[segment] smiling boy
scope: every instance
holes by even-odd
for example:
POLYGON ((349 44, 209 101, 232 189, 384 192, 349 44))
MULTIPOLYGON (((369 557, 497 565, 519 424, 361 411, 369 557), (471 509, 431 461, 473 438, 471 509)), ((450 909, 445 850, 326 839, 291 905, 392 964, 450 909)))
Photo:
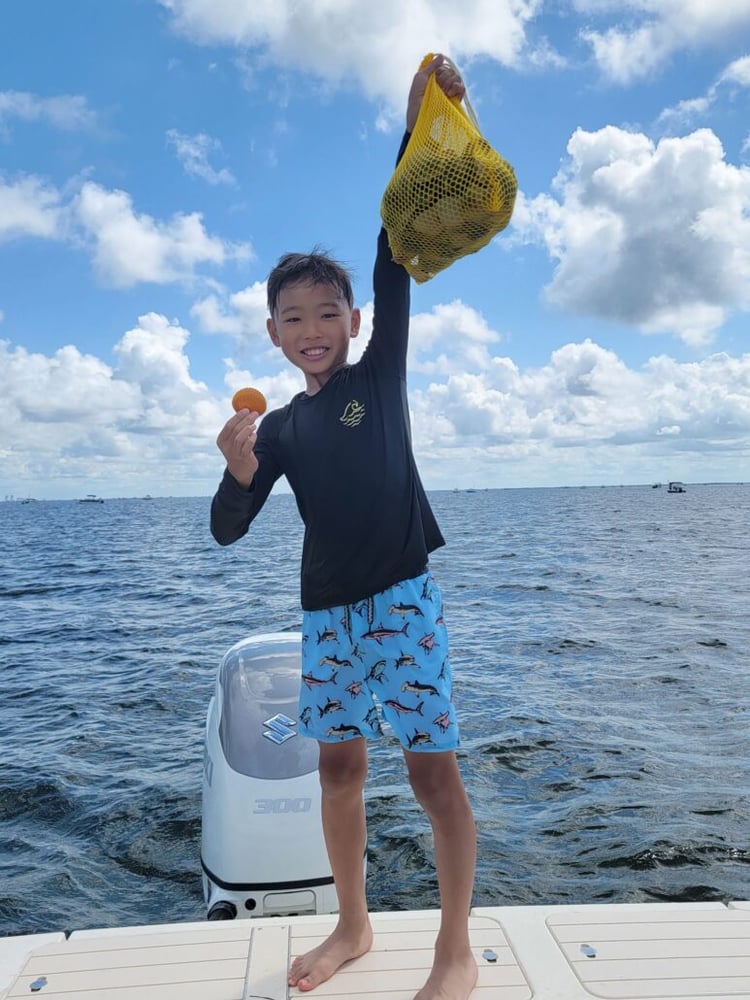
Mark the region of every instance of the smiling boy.
MULTIPOLYGON (((474 820, 455 756, 460 737, 451 695, 451 673, 440 592, 427 563, 430 552, 445 544, 419 477, 412 449, 405 380, 411 283, 407 272, 392 260, 385 231, 380 229, 374 273, 373 335, 359 363, 348 364, 349 343, 360 331, 361 315, 354 305, 350 277, 337 261, 318 253, 284 255, 268 277, 268 331, 271 340, 304 376, 306 390, 256 424, 258 414, 242 410, 227 422, 216 441, 228 464, 211 509, 211 529, 218 543, 229 544, 244 536, 280 476, 288 478, 305 526, 301 574, 303 621, 303 671, 299 708, 302 732, 318 740, 323 827, 340 908, 337 927, 321 945, 293 961, 288 983, 307 992, 331 977, 342 964, 366 952, 372 945, 362 861, 367 837, 363 793, 367 770, 367 740, 381 736, 381 712, 401 742, 411 786, 432 825, 442 914, 432 969, 416 1000, 468 1000, 478 976, 467 933, 477 851, 474 820)), ((412 82, 407 107, 407 129, 398 157, 406 149, 431 72, 448 96, 462 96, 465 88, 454 66, 439 55, 412 82)))

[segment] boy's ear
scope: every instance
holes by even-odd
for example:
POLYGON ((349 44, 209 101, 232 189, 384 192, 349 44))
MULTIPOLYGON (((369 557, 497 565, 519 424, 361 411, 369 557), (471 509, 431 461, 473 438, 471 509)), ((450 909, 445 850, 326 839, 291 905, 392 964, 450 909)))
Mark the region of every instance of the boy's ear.
POLYGON ((361 320, 361 312, 359 308, 354 308, 351 312, 351 337, 353 338, 357 336, 360 330, 361 320))
POLYGON ((276 347, 280 347, 280 339, 277 333, 275 323, 272 317, 267 319, 266 327, 267 325, 267 331, 271 340, 276 347))

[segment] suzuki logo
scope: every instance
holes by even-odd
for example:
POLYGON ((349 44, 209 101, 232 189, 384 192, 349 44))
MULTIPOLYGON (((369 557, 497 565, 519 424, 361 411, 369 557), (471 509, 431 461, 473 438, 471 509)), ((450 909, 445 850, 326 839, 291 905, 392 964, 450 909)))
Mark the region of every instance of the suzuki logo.
POLYGON ((291 728, 296 726, 296 721, 283 714, 278 714, 263 723, 269 729, 263 733, 263 736, 278 745, 280 745, 297 735, 295 729, 291 728))

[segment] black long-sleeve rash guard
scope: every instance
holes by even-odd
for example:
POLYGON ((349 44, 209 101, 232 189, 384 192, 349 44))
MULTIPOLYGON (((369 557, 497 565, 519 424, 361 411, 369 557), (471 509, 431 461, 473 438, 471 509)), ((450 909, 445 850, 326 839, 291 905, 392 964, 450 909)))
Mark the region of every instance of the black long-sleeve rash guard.
MULTIPOLYGON (((278 478, 285 475, 294 493, 305 528, 301 570, 301 607, 315 610, 359 601, 424 571, 429 553, 445 543, 420 481, 412 449, 406 382, 406 367, 411 283, 407 272, 392 260, 385 229, 380 229, 374 272, 374 319, 371 339, 360 361, 337 371, 315 395, 299 393, 286 406, 268 413, 259 426, 255 452, 260 465, 248 491, 226 470, 211 505, 211 530, 216 541, 225 546, 245 535, 278 478)), ((399 160, 409 140, 406 134, 399 152, 399 160)))

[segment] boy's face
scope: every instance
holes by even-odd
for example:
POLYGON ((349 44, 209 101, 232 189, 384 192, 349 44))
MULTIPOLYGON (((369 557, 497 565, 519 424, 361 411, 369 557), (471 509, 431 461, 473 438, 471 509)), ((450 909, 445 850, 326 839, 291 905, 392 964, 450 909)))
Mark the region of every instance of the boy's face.
POLYGON ((283 287, 279 294, 275 311, 267 322, 268 333, 273 343, 282 350, 287 359, 304 373, 308 394, 312 395, 322 388, 334 372, 346 364, 350 339, 358 335, 361 319, 359 309, 351 309, 336 288, 326 284, 301 283, 283 287))

